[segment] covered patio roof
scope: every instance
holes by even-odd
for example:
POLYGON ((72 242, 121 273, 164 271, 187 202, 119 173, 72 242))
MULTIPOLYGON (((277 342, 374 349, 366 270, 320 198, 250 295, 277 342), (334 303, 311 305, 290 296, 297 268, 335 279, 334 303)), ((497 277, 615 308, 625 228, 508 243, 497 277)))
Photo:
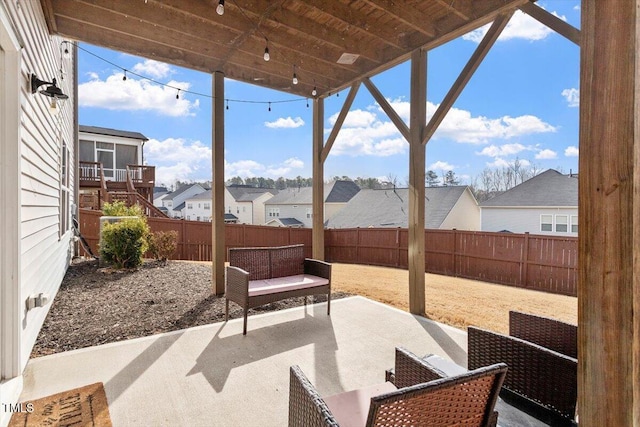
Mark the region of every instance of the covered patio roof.
POLYGON ((581 426, 640 425, 640 178, 640 75, 637 69, 640 39, 640 0, 581 0, 582 25, 578 31, 528 0, 334 0, 227 0, 223 16, 216 13, 219 0, 41 0, 51 33, 213 74, 213 229, 214 245, 213 280, 217 294, 224 291, 224 77, 307 97, 317 88, 313 103, 313 255, 324 259, 323 208, 324 163, 361 83, 366 87, 409 143, 409 284, 411 313, 424 314, 424 198, 425 146, 517 8, 522 10, 581 46, 580 81, 579 300, 579 408, 581 426), (431 119, 426 124, 427 51, 491 21, 492 25, 431 119), (411 59, 410 123, 405 123, 368 78, 407 59, 411 59), (325 143, 324 124, 324 97, 346 87, 351 88, 332 131, 325 143), (262 57, 267 46, 272 57, 267 63, 262 57), (355 61, 337 61, 345 54, 355 61), (300 84, 292 84, 295 72, 300 84))
POLYGON ((528 4, 530 0, 483 0, 479 1, 421 0, 401 1, 379 0, 334 1, 314 0, 226 0, 223 15, 215 13, 219 0, 135 0, 123 1, 101 0, 42 0, 50 31, 74 39, 209 73, 217 71, 232 79, 311 98, 314 85, 319 96, 345 88, 365 76, 370 76, 408 59, 411 52, 419 48, 431 49, 492 21, 500 14, 519 6, 528 4), (293 65, 300 84, 292 85, 293 65), (271 54, 268 62, 262 58, 267 45, 271 54), (345 64, 340 59, 344 54, 353 55, 345 64))

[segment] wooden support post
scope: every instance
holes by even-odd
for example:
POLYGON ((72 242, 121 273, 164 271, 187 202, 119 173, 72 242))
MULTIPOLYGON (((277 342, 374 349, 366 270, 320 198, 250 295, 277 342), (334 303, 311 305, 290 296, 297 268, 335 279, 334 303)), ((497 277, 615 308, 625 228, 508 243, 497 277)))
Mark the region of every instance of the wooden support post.
POLYGON ((224 295, 225 287, 225 254, 224 197, 224 101, 224 74, 216 71, 213 75, 212 94, 213 100, 212 125, 212 289, 216 295, 224 295))
POLYGON ((421 315, 425 314, 425 160, 426 148, 422 143, 423 134, 426 124, 426 52, 419 49, 412 53, 411 60, 410 119, 409 136, 410 134, 409 171, 408 253, 409 287, 409 307, 411 313, 421 315))
POLYGON ((312 177, 313 184, 312 207, 313 211, 312 226, 312 258, 320 260, 324 260, 324 165, 322 154, 324 143, 324 98, 318 98, 313 100, 313 152, 312 157, 313 179, 312 177))
POLYGON ((640 23, 639 18, 640 0, 583 0, 581 6, 580 142, 579 230, 578 331, 578 406, 580 426, 640 426, 640 104, 640 23))

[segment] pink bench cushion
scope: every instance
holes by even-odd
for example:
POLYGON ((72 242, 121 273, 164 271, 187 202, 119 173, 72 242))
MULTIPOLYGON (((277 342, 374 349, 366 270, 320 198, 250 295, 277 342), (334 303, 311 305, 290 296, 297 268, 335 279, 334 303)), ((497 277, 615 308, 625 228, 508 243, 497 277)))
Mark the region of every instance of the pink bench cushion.
POLYGON ((312 275, 300 274, 301 275, 288 276, 270 279, 256 280, 249 280, 249 296, 257 296, 284 292, 297 289, 305 289, 328 284, 330 280, 312 275))
POLYGON ((367 421, 371 399, 373 397, 391 392, 397 390, 395 386, 389 382, 380 384, 323 398, 328 407, 336 420, 341 427, 364 427, 367 421))

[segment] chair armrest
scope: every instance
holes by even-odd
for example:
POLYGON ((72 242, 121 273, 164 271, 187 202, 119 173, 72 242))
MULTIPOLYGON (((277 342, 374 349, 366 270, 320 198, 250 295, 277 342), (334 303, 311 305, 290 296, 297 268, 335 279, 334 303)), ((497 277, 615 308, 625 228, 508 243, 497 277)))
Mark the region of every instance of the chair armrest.
POLYGON ((296 365, 290 368, 289 412, 288 427, 340 427, 324 401, 299 367, 296 365))
POLYGON ((416 355, 403 348, 396 348, 395 359, 395 372, 394 385, 398 388, 402 388, 446 377, 447 375, 416 355))
POLYGON ((243 300, 248 297, 248 291, 249 273, 242 269, 234 266, 226 266, 225 283, 225 297, 239 303, 238 299, 243 300))
POLYGON ((472 369, 500 362, 506 363, 509 368, 504 383, 504 388, 526 397, 558 413, 568 419, 574 419, 577 397, 577 359, 573 358, 521 339, 492 332, 469 326, 468 331, 468 368, 472 369))
POLYGON ((331 264, 323 261, 312 259, 306 258, 304 261, 304 273, 307 274, 312 275, 330 280, 331 278, 331 264))

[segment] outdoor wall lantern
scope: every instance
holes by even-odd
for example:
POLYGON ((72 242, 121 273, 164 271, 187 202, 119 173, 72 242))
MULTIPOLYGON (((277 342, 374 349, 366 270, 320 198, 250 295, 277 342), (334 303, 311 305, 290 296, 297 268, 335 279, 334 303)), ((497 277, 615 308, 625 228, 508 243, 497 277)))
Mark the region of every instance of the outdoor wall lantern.
POLYGON ((57 87, 57 82, 55 78, 50 82, 44 81, 39 79, 35 74, 31 74, 31 93, 35 94, 40 86, 47 85, 46 89, 40 90, 39 93, 51 98, 50 107, 50 112, 55 115, 59 112, 58 102, 64 100, 68 99, 68 95, 64 94, 61 89, 57 87))

